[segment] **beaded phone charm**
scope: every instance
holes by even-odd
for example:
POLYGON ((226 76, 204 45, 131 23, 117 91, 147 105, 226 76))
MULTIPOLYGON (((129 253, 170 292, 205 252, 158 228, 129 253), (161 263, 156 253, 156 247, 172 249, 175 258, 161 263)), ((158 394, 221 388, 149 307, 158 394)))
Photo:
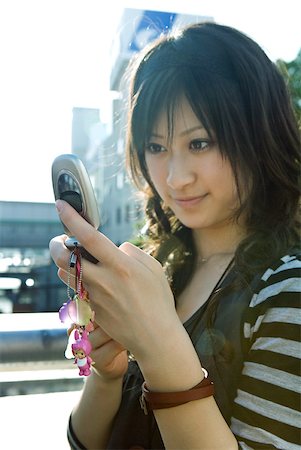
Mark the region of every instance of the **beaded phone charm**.
POLYGON ((91 372, 90 367, 93 362, 89 355, 92 349, 88 336, 89 332, 93 331, 94 327, 93 324, 94 314, 90 306, 88 292, 84 289, 82 281, 82 256, 79 248, 76 244, 70 256, 67 286, 67 294, 68 298, 67 302, 63 304, 59 311, 59 317, 62 323, 70 324, 67 332, 69 337, 67 348, 64 355, 68 359, 75 358, 75 363, 79 369, 79 375, 84 376, 88 376, 91 372), (71 275, 71 268, 75 268, 75 281, 74 294, 71 295, 70 279, 71 275))

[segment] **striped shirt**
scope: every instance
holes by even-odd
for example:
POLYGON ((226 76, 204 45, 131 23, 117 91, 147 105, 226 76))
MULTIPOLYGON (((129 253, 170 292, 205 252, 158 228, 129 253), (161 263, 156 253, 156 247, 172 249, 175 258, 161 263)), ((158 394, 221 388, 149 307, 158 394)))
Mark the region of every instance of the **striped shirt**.
POLYGON ((300 334, 301 317, 300 310, 300 298, 301 284, 300 279, 301 261, 295 256, 285 256, 275 265, 267 270, 262 277, 256 293, 253 296, 247 309, 244 324, 244 343, 247 349, 245 356, 243 368, 237 392, 233 414, 231 421, 231 428, 237 439, 242 450, 275 448, 285 450, 301 450, 301 439, 300 430, 301 426, 300 395, 301 391, 300 364, 301 353, 300 334))
MULTIPOLYGON (((243 342, 237 379, 234 375, 235 370, 232 364, 230 370, 230 381, 234 379, 233 397, 231 393, 231 428, 239 444, 241 450, 279 449, 284 450, 301 450, 301 438, 299 430, 301 426, 300 399, 301 380, 300 375, 300 333, 301 317, 300 313, 301 269, 301 261, 295 256, 285 256, 265 272, 262 277, 256 277, 255 294, 249 293, 243 303, 241 297, 237 297, 238 303, 242 304, 242 309, 238 311, 236 302, 231 310, 229 297, 223 303, 232 318, 236 313, 238 332, 232 336, 232 340, 242 336, 243 342), (243 319, 238 321, 242 313, 243 319)), ((134 448, 138 441, 141 448, 165 449, 158 427, 151 414, 145 416, 140 407, 139 402, 143 377, 137 363, 133 361, 129 366, 122 401, 107 448, 112 449, 134 448)), ((77 439, 70 420, 68 430, 68 439, 72 449, 86 449, 77 439)), ((220 321, 227 330, 233 330, 234 322, 229 328, 229 317, 221 314, 220 321)), ((192 327, 199 318, 202 308, 189 321, 192 327)), ((197 352, 203 334, 196 329, 200 341, 195 343, 197 352)), ((225 384, 225 391, 229 394, 229 385, 225 384)), ((225 373, 222 369, 222 381, 225 382, 225 373)), ((231 339, 231 332, 227 337, 231 339)))

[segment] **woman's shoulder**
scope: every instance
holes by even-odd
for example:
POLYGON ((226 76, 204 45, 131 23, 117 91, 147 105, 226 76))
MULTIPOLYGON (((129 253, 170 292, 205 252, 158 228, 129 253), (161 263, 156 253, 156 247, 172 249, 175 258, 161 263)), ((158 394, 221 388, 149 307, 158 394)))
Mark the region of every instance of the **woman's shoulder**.
POLYGON ((301 305, 300 298, 301 285, 300 281, 301 269, 300 253, 295 252, 284 256, 275 261, 263 272, 258 285, 249 305, 243 327, 244 360, 241 377, 234 402, 233 415, 231 422, 231 428, 242 448, 299 448, 300 440, 300 396, 300 342, 301 316, 299 310, 301 305))
POLYGON ((301 306, 301 255, 297 252, 293 252, 280 258, 268 267, 263 273, 256 288, 255 292, 252 296, 246 311, 244 319, 244 337, 248 339, 255 338, 257 334, 262 328, 264 324, 274 329, 279 328, 279 333, 292 328, 295 334, 295 327, 300 325, 300 318, 299 309, 301 306))
POLYGON ((301 285, 300 281, 301 275, 301 253, 297 251, 285 255, 275 261, 267 267, 261 275, 256 291, 253 296, 249 305, 251 308, 255 308, 261 305, 265 302, 271 302, 282 293, 300 293, 301 289, 301 285))
POLYGON ((296 250, 285 255, 280 258, 272 262, 266 270, 262 276, 262 280, 266 282, 271 279, 277 274, 283 277, 289 276, 293 273, 291 271, 300 270, 301 266, 301 251, 296 250))

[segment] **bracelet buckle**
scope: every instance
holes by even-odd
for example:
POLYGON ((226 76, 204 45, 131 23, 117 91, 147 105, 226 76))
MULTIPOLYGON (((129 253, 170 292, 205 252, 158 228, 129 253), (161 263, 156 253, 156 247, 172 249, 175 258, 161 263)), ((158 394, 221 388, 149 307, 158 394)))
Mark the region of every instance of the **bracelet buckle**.
POLYGON ((148 410, 146 401, 143 392, 139 398, 140 406, 143 411, 145 415, 148 415, 148 410))

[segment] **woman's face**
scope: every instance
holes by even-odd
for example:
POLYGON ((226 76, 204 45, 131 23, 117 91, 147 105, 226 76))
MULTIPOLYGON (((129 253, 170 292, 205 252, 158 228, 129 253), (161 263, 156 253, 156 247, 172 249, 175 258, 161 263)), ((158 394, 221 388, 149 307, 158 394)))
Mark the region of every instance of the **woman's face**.
POLYGON ((145 150, 146 162, 150 177, 158 193, 166 205, 170 208, 181 223, 193 230, 223 226, 227 223, 239 206, 239 199, 232 169, 228 160, 222 157, 216 143, 211 141, 207 133, 185 98, 179 105, 174 117, 173 137, 168 141, 168 127, 167 116, 164 112, 159 118, 151 136, 149 144, 145 150))

